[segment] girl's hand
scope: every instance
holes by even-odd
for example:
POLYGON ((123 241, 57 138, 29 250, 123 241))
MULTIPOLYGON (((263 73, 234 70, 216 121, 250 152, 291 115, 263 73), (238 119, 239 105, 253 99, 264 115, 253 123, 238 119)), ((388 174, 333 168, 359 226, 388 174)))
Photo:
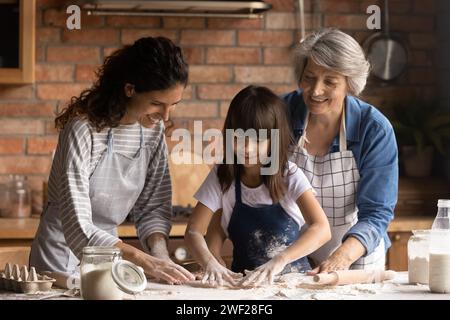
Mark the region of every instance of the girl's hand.
POLYGON ((279 254, 266 263, 257 268, 243 279, 242 286, 247 286, 251 285, 255 287, 263 283, 264 279, 271 285, 275 276, 283 270, 287 263, 283 255, 279 254))
POLYGON ((215 258, 211 258, 208 262, 205 269, 204 275, 201 282, 205 285, 207 283, 212 286, 223 286, 225 283, 234 286, 237 284, 237 279, 242 278, 242 275, 239 273, 235 273, 228 269, 217 261, 215 258))
POLYGON ((213 255, 222 266, 227 267, 226 264, 226 263, 221 256, 218 256, 213 253, 213 255))

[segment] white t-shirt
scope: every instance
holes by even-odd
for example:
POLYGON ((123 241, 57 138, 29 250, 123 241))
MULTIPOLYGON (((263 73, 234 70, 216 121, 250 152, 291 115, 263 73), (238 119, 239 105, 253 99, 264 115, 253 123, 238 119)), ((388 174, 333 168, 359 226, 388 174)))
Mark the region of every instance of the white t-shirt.
MULTIPOLYGON (((222 208, 221 226, 228 237, 228 226, 236 200, 235 195, 235 183, 233 182, 228 190, 223 194, 217 174, 218 166, 215 166, 209 174, 194 196, 200 202, 214 212, 222 208)), ((299 197, 306 191, 312 189, 311 185, 301 169, 299 169, 293 162, 288 162, 288 169, 290 173, 285 178, 287 189, 285 196, 280 200, 280 204, 289 216, 293 218, 298 224, 300 229, 304 225, 305 221, 296 202, 299 197)), ((255 188, 250 188, 246 186, 241 181, 241 198, 243 203, 252 207, 262 207, 273 204, 268 188, 263 184, 255 188)))

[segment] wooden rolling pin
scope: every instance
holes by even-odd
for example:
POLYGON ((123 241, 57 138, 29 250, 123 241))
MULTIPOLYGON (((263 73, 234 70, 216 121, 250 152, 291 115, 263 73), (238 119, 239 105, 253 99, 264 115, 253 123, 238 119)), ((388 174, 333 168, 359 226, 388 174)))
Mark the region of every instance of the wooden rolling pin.
POLYGON ((341 285, 363 283, 375 283, 382 282, 386 280, 391 280, 395 278, 396 272, 391 270, 383 271, 385 270, 342 270, 340 271, 335 271, 328 273, 320 273, 315 275, 313 279, 315 283, 325 285, 341 285))

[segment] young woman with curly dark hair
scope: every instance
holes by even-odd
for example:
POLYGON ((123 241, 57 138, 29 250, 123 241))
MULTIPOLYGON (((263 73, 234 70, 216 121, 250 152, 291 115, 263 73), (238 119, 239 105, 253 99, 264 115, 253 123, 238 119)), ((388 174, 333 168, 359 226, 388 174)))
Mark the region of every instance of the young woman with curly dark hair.
POLYGON ((49 179, 49 199, 42 217, 31 251, 30 264, 41 271, 75 272, 84 248, 92 246, 114 246, 122 250, 123 257, 142 267, 147 275, 171 283, 179 283, 194 279, 190 273, 169 259, 166 240, 171 226, 171 186, 163 122, 168 120, 170 112, 182 98, 182 94, 188 80, 188 66, 184 59, 181 49, 165 37, 138 39, 133 45, 126 46, 107 57, 97 73, 98 78, 91 88, 85 90, 77 97, 73 97, 67 108, 57 117, 55 123, 60 132, 59 139, 49 179), (138 234, 145 252, 123 243, 117 236, 117 226, 123 222, 129 214, 133 215, 138 234))

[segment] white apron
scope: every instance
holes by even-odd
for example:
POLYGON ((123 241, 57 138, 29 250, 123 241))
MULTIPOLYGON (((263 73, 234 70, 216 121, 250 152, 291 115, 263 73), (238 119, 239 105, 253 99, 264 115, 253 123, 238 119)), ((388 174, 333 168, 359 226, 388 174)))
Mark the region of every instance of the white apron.
MULTIPOLYGON (((140 126, 140 147, 135 156, 131 157, 115 152, 114 147, 113 129, 108 130, 107 149, 102 155, 96 167, 89 180, 89 193, 92 215, 92 224, 112 235, 117 236, 117 226, 125 220, 143 190, 150 159, 151 146, 144 146, 144 141, 142 126, 140 126)), ((65 240, 58 208, 59 204, 49 202, 44 210, 36 236, 33 242, 30 257, 30 265, 35 267, 40 271, 59 271, 69 273, 75 272, 79 261, 69 248, 65 240)))
MULTIPOLYGON (((309 112, 307 112, 303 133, 298 142, 298 143, 291 156, 291 161, 296 163, 298 167, 302 169, 316 192, 316 197, 321 205, 328 218, 331 229, 332 239, 327 243, 309 256, 317 264, 319 264, 327 259, 342 243, 343 237, 347 232, 358 220, 358 210, 356 206, 356 195, 360 176, 352 150, 347 150, 345 119, 345 110, 343 110, 339 139, 339 152, 335 152, 322 156, 313 156, 308 154, 305 147, 306 137, 306 131, 309 120, 309 112)), ((351 269, 385 269, 385 248, 384 241, 382 238, 379 244, 371 254, 365 257, 359 259, 352 264, 351 269)))

